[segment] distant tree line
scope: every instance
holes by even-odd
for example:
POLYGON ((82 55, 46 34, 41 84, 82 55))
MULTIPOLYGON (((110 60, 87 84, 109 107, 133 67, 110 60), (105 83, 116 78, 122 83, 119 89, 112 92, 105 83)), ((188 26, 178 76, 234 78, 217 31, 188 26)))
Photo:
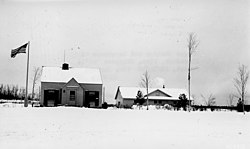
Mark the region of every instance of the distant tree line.
POLYGON ((25 88, 21 87, 20 87, 17 85, 12 85, 6 84, 8 85, 0 84, 0 99, 9 99, 7 100, 16 99, 22 99, 22 97, 25 97, 25 88))

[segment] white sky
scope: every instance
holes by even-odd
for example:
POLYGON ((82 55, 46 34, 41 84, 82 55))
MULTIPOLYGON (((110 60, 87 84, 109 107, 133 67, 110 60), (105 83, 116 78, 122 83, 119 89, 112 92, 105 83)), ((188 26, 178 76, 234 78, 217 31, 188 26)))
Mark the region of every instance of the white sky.
POLYGON ((192 67, 200 67, 192 72, 192 93, 198 96, 213 93, 217 98, 217 104, 225 103, 229 93, 234 92, 233 79, 237 71, 238 64, 245 64, 250 68, 250 38, 250 6, 248 0, 193 0, 189 1, 181 0, 139 0, 135 1, 131 0, 121 1, 109 0, 104 2, 100 0, 86 1, 42 1, 37 2, 29 1, 15 1, 1 0, 0 5, 0 47, 1 51, 0 76, 0 83, 7 84, 18 84, 25 87, 26 65, 26 55, 20 54, 14 59, 10 59, 10 50, 30 41, 30 77, 33 67, 50 66, 60 66, 63 62, 63 51, 66 50, 66 61, 73 67, 81 67, 100 68, 106 92, 106 101, 113 99, 118 86, 138 86, 142 75, 147 69, 152 79, 154 79, 153 87, 161 87, 163 83, 170 88, 187 88, 187 72, 188 56, 187 41, 188 33, 195 32, 200 42, 198 50, 193 56, 192 67))

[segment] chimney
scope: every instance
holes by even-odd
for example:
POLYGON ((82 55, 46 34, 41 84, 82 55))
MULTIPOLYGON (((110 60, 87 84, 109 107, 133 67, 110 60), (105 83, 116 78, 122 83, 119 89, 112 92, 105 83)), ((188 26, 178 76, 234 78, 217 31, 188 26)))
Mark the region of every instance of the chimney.
POLYGON ((69 64, 65 63, 63 63, 62 66, 62 70, 69 70, 69 64))
POLYGON ((165 88, 165 85, 163 85, 163 88, 165 88))

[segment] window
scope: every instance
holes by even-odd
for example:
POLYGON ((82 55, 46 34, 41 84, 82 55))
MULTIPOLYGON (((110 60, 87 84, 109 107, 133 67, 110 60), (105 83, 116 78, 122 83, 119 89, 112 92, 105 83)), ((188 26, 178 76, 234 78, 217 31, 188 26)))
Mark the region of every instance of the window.
POLYGON ((94 91, 90 91, 89 94, 91 96, 95 96, 95 92, 94 91))
POLYGON ((154 100, 154 104, 157 104, 157 100, 154 100))
POLYGON ((76 96, 75 91, 70 91, 70 100, 73 101, 75 100, 76 96))
POLYGON ((48 90, 48 92, 53 94, 54 93, 56 92, 53 90, 48 90))

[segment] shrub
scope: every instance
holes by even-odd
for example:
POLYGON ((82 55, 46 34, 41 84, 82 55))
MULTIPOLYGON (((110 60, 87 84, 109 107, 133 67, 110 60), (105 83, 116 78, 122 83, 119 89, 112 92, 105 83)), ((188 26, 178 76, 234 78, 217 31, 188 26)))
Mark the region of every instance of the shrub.
POLYGON ((102 105, 103 110, 104 109, 107 109, 108 107, 107 101, 106 103, 105 101, 102 105))

